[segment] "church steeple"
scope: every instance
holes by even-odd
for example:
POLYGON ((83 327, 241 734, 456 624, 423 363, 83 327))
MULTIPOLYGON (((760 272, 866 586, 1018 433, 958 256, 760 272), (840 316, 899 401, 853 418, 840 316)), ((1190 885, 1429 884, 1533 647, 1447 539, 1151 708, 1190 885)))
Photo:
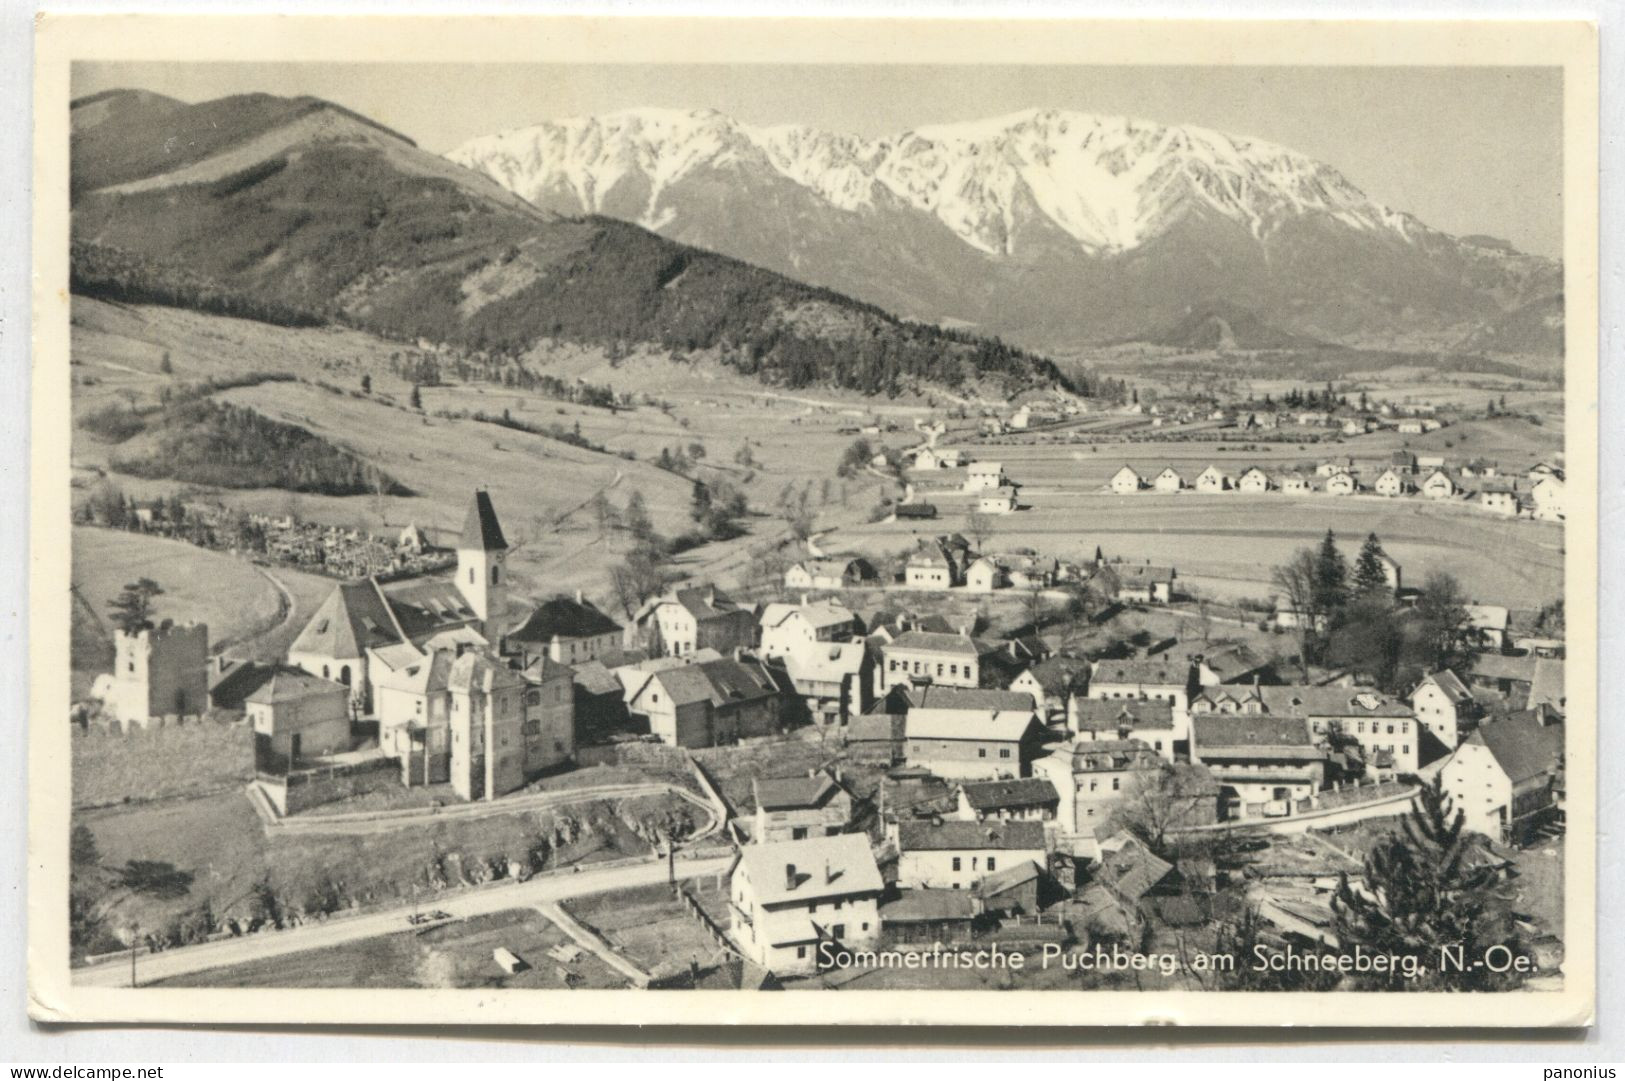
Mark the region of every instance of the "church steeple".
POLYGON ((482 489, 475 491, 457 547, 456 585, 480 620, 479 630, 493 647, 500 648, 500 620, 505 616, 506 604, 505 558, 508 547, 488 493, 482 489))

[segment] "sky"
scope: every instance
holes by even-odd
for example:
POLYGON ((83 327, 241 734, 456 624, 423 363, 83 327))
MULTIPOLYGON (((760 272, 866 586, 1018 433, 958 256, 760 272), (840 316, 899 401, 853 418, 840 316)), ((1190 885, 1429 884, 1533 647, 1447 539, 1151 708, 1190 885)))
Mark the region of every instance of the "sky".
POLYGON ((1562 249, 1561 71, 1554 68, 1316 68, 985 65, 722 65, 95 63, 74 66, 74 97, 118 87, 139 87, 192 102, 243 92, 319 96, 364 114, 439 153, 474 137, 557 118, 599 114, 642 106, 713 108, 752 125, 795 123, 871 137, 898 134, 915 127, 1002 115, 1036 107, 1130 116, 1163 123, 1194 124, 1278 143, 1335 167, 1370 196, 1448 233, 1498 236, 1531 253, 1559 257, 1562 249))

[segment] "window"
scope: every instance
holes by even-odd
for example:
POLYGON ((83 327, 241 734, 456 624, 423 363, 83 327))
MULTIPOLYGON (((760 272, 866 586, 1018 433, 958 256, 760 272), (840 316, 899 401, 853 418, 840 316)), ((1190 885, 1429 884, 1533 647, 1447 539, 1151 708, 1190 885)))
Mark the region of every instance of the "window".
POLYGON ((1395 733, 1394 725, 1390 724, 1387 727, 1387 734, 1392 735, 1395 733))
POLYGON ((986 759, 987 755, 986 748, 978 748, 978 757, 986 759))
POLYGON ((838 940, 844 938, 845 934, 845 924, 834 924, 832 931, 832 937, 838 940))
POLYGON ((815 914, 817 910, 817 902, 811 902, 808 906, 808 910, 809 914, 815 914))
POLYGON ((1119 791, 1121 786, 1121 779, 1116 777, 1112 778, 1112 791, 1119 791))
POLYGON ((1009 748, 1001 748, 999 752, 999 757, 1002 759, 1007 759, 1011 757, 1011 752, 1009 748))
POLYGON ((861 926, 862 931, 867 932, 869 929, 869 922, 864 922, 861 926))
POLYGON ((490 580, 492 585, 498 584, 499 576, 499 568, 493 565, 490 574, 490 580))
POLYGON ((986 868, 988 872, 992 872, 996 870, 996 858, 991 856, 987 858, 987 866, 986 868))
POLYGON ((961 870, 961 857, 952 857, 951 864, 951 870, 957 872, 961 870))
POLYGON ((805 959, 806 955, 806 946, 798 946, 796 952, 797 959, 805 959))
POLYGON ((468 572, 468 581, 470 585, 474 584, 476 580, 475 575, 475 569, 471 566, 468 572))

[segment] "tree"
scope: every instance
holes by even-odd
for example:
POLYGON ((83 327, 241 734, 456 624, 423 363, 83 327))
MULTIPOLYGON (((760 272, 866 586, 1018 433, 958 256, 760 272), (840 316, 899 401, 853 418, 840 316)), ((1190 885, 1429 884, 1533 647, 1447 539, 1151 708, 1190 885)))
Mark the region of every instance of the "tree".
POLYGON ((622 562, 611 569, 611 587, 627 618, 631 618, 646 599, 660 592, 668 582, 664 553, 660 546, 649 540, 636 545, 622 562))
POLYGON ((1407 642, 1405 625, 1395 618, 1393 606, 1384 594, 1367 592, 1358 595, 1344 611, 1343 618, 1332 634, 1328 649, 1329 658, 1334 663, 1371 676, 1384 691, 1394 692, 1403 690, 1402 662, 1407 642))
POLYGON ((164 590, 153 579, 142 577, 135 582, 126 584, 118 596, 109 601, 111 622, 121 631, 130 634, 150 627, 153 607, 153 598, 163 594, 164 590))
POLYGON ((174 370, 170 354, 167 350, 162 353, 159 369, 162 374, 172 374, 174 370))
POLYGON ((1487 838, 1464 831, 1465 812, 1454 808, 1438 777, 1420 789, 1400 830, 1372 848, 1365 859, 1363 881, 1357 888, 1344 873, 1333 901, 1334 928, 1343 952, 1361 948, 1372 954, 1409 958, 1418 974, 1408 977, 1403 970, 1353 977, 1362 990, 1435 990, 1474 991, 1510 990, 1522 984, 1523 976, 1512 970, 1498 974, 1482 963, 1489 949, 1504 946, 1515 957, 1523 953, 1510 905, 1498 888, 1499 861, 1477 858, 1487 854, 1487 838), (1459 972, 1445 962, 1457 950, 1464 961, 1459 972))
POLYGON ((168 862, 144 860, 130 860, 117 872, 120 886, 134 893, 148 895, 164 899, 174 899, 185 896, 189 892, 193 879, 192 873, 180 870, 168 862))
POLYGON ((1384 552, 1375 532, 1369 534, 1362 546, 1355 564, 1353 584, 1356 595, 1385 594, 1390 590, 1384 559, 1384 552))
POLYGON ((1170 835, 1186 827, 1207 824, 1213 820, 1216 790, 1212 778, 1204 767, 1185 763, 1176 764, 1162 763, 1157 769, 1142 771, 1129 780, 1126 791, 1111 812, 1113 825, 1129 830, 1159 856, 1166 858, 1171 855, 1170 835))
POLYGON ((1302 548, 1287 563, 1273 568, 1272 583, 1280 591, 1293 613, 1293 627, 1298 644, 1299 662, 1305 679, 1309 679, 1310 645, 1323 626, 1323 613, 1320 607, 1316 587, 1317 560, 1313 550, 1302 548))
POLYGON ((409 400, 410 407, 415 410, 422 410, 422 404, 421 394, 419 385, 414 384, 411 389, 409 400))
POLYGON ((1315 556, 1314 591, 1317 607, 1331 619, 1348 603, 1348 569, 1346 561, 1337 547, 1334 533, 1329 528, 1315 556))
POLYGON ((1458 581, 1447 572, 1433 572, 1423 583, 1423 591, 1416 607, 1416 617, 1419 630, 1418 645, 1422 652, 1422 662, 1431 670, 1448 667, 1459 660, 1464 647, 1465 632, 1469 622, 1465 595, 1458 581))
POLYGON ((690 516, 695 523, 704 526, 707 522, 711 514, 713 504, 711 491, 703 481, 695 479, 691 487, 690 516))
POLYGON ((608 499, 604 490, 600 489, 595 494, 591 501, 590 506, 600 538, 611 528, 615 525, 617 518, 615 509, 608 499))
POLYGON ((654 527, 649 515, 644 497, 640 490, 634 490, 630 495, 622 516, 623 524, 635 539, 641 542, 646 542, 654 537, 654 527))
POLYGON ((372 380, 370 374, 364 373, 361 378, 360 383, 362 393, 371 395, 372 391, 372 380))
POLYGON ((978 510, 973 510, 968 513, 965 520, 965 533, 974 543, 980 551, 995 534, 995 523, 992 516, 978 510))

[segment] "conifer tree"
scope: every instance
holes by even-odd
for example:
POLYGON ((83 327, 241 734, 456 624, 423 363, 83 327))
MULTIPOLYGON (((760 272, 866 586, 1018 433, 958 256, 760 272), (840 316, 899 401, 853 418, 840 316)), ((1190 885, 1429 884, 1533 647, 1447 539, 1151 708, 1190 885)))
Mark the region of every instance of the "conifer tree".
POLYGON ((1337 547, 1334 533, 1329 528, 1315 556, 1314 591, 1315 608, 1333 618, 1346 605, 1348 598, 1348 569, 1346 561, 1337 547))
POLYGON ((1385 553, 1375 533, 1370 533, 1363 544, 1354 566, 1354 592, 1361 596, 1373 596, 1386 592, 1389 584, 1383 560, 1385 553))
POLYGON ((1363 881, 1358 887, 1343 873, 1333 903, 1334 927, 1342 952, 1349 953, 1359 947, 1369 954, 1416 958, 1420 975, 1412 979, 1399 971, 1354 977, 1359 990, 1441 990, 1474 991, 1506 990, 1518 986, 1525 977, 1511 970, 1499 974, 1483 963, 1492 947, 1505 947, 1513 958, 1524 954, 1509 905, 1498 889, 1499 870, 1494 860, 1483 859, 1488 847, 1485 837, 1464 830, 1465 812, 1454 808, 1437 777, 1421 788, 1400 830, 1372 848, 1365 859, 1363 881))

